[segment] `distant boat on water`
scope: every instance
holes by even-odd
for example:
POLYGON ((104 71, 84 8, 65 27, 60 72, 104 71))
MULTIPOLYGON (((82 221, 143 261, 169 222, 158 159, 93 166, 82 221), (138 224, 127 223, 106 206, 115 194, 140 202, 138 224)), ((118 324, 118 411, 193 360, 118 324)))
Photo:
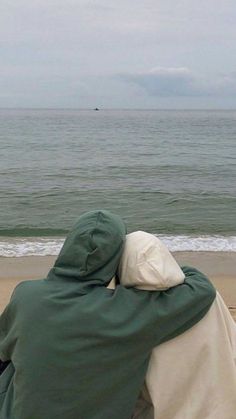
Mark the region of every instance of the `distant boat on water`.
POLYGON ((99 111, 99 108, 95 107, 97 108, 94 108, 94 111, 99 111))

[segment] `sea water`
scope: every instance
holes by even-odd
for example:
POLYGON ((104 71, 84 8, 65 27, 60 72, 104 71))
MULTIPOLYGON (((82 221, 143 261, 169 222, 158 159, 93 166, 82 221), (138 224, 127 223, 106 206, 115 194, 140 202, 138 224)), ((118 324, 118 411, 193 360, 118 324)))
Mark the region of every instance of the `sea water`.
POLYGON ((66 234, 81 214, 92 209, 108 209, 120 215, 126 223, 128 231, 143 230, 156 234, 173 250, 189 250, 236 251, 236 111, 206 111, 122 110, 78 110, 0 109, 0 256, 53 255, 58 253, 66 234))

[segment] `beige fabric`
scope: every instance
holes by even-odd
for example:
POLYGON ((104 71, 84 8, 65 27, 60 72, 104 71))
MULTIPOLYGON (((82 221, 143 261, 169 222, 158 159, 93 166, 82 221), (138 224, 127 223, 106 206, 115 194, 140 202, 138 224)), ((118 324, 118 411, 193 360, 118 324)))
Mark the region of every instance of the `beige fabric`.
POLYGON ((113 277, 107 286, 108 289, 115 289, 116 283, 115 277, 113 277))
POLYGON ((177 285, 183 282, 185 276, 177 263, 165 245, 154 235, 140 231, 139 231, 126 235, 126 242, 119 268, 119 276, 123 285, 128 286, 134 286, 140 289, 149 290, 163 290, 177 285))
MULTIPOLYGON (((154 407, 154 414, 148 406, 148 399, 145 407, 146 392, 144 388, 142 396, 137 405, 134 414, 134 419, 236 419, 236 326, 220 295, 217 293, 216 299, 206 316, 191 329, 179 336, 155 348, 152 353, 146 378, 146 385, 154 407)), ((119 270, 121 283, 130 286, 134 285, 144 289, 158 289, 159 283, 161 289, 169 287, 169 284, 183 282, 179 275, 179 268, 175 270, 173 263, 171 269, 172 277, 163 275, 166 270, 161 268, 169 261, 166 247, 162 261, 162 252, 157 261, 157 284, 153 284, 154 276, 154 269, 149 283, 150 271, 148 261, 150 254, 152 262, 154 257, 152 240, 151 242, 151 252, 148 251, 147 233, 137 232, 127 236, 127 240, 122 261, 122 265, 119 270), (134 261, 138 264, 140 259, 142 265, 141 275, 138 279, 140 267, 135 268, 134 261)))
MULTIPOLYGON (((202 320, 190 330, 172 340, 161 345, 153 350, 146 378, 146 383, 155 411, 154 418, 171 419, 236 419, 236 327, 219 293, 210 310, 202 320)), ((135 416, 139 419, 143 416, 135 416)))

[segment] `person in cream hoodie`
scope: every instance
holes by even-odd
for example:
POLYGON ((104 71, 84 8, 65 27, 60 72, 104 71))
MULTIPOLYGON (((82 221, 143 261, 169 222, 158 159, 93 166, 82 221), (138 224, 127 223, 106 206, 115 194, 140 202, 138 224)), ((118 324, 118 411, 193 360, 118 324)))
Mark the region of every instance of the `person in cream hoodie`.
MULTIPOLYGON (((216 298, 209 311, 202 320, 189 330, 167 342, 161 344, 152 351, 144 387, 139 399, 132 419, 236 419, 236 325, 218 292, 216 298)), ((125 247, 119 269, 119 277, 121 284, 127 287, 135 287, 141 290, 158 290, 162 292, 171 287, 177 286, 183 283, 185 276, 183 271, 188 268, 181 269, 165 245, 155 236, 145 232, 139 231, 127 235, 125 247)))

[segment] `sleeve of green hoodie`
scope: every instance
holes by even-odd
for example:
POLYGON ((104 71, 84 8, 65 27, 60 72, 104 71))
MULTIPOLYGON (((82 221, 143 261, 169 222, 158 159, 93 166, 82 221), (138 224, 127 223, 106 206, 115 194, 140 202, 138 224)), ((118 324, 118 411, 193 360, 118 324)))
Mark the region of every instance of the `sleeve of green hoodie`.
POLYGON ((184 266, 182 269, 185 275, 185 279, 184 283, 176 286, 165 291, 145 291, 132 288, 127 290, 131 292, 127 296, 127 305, 139 306, 139 311, 134 314, 140 327, 143 324, 140 328, 140 339, 146 339, 152 342, 153 347, 157 345, 173 338, 184 332, 193 326, 204 317, 210 308, 216 296, 216 291, 214 287, 205 275, 193 267, 184 266), (151 319, 148 326, 147 318, 151 319), (138 299, 140 299, 140 304, 136 304, 138 299), (143 319, 146 320, 144 324, 143 319))
POLYGON ((168 327, 164 320, 160 332, 160 336, 162 336, 162 342, 169 340, 190 328, 204 317, 209 310, 216 297, 216 291, 213 285, 203 273, 192 267, 184 266, 182 269, 185 275, 185 279, 184 283, 167 291, 164 291, 163 298, 165 295, 165 301, 163 304, 163 312, 165 312, 165 307, 169 304, 173 311, 173 321, 175 324, 173 328, 168 320, 168 327), (168 329, 168 333, 164 332, 168 329))

